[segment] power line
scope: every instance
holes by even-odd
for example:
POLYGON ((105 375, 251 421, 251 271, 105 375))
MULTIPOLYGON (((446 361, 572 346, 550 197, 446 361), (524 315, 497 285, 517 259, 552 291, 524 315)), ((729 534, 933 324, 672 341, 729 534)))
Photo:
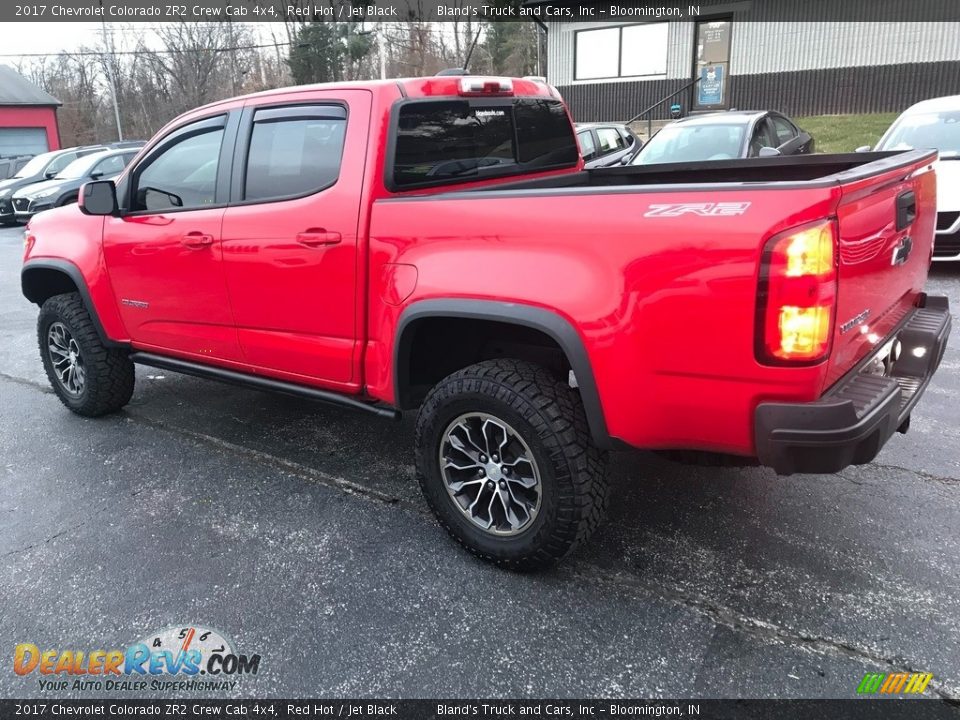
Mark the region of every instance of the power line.
POLYGON ((148 49, 115 52, 86 50, 74 51, 68 51, 64 50, 52 53, 0 53, 0 57, 12 58, 19 57, 58 57, 62 55, 73 56, 93 56, 98 57, 108 54, 120 56, 130 56, 148 54, 182 54, 192 52, 231 52, 241 50, 272 48, 283 46, 292 46, 305 47, 314 44, 290 41, 280 41, 282 42, 209 48, 158 49, 154 50, 148 49))

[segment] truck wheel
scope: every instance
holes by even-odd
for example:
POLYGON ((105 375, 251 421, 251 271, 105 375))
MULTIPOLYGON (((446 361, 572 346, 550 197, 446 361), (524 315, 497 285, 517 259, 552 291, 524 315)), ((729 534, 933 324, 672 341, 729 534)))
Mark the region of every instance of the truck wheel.
POLYGON ((534 569, 547 566, 567 555, 590 536, 604 515, 606 502, 606 455, 592 443, 579 395, 538 365, 518 360, 491 360, 472 365, 445 378, 429 393, 419 413, 416 426, 417 477, 424 495, 435 515, 452 536, 477 556, 514 569, 534 569))
POLYGON ((79 293, 70 293, 51 297, 45 301, 40 311, 38 322, 38 337, 40 353, 47 376, 57 396, 66 407, 77 414, 90 417, 98 417, 118 410, 128 403, 133 393, 135 376, 134 366, 124 352, 104 346, 79 293))

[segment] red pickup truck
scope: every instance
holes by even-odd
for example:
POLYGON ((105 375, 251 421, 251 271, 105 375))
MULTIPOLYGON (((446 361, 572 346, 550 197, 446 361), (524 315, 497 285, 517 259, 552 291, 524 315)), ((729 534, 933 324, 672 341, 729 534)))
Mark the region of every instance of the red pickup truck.
POLYGON ((604 510, 607 450, 620 447, 681 451, 767 465, 781 473, 828 472, 870 461, 895 431, 906 432, 913 409, 943 356, 950 324, 947 299, 924 294, 935 224, 935 153, 919 151, 756 159, 585 171, 567 110, 555 89, 539 81, 469 76, 295 87, 232 99, 195 110, 171 122, 142 150, 119 179, 85 184, 78 205, 41 213, 27 227, 22 293, 40 307, 38 328, 41 357, 56 395, 74 412, 92 417, 118 410, 132 397, 135 363, 325 401, 390 417, 417 408, 416 463, 422 490, 443 526, 473 553, 509 567, 537 567, 562 557, 593 531, 604 510))

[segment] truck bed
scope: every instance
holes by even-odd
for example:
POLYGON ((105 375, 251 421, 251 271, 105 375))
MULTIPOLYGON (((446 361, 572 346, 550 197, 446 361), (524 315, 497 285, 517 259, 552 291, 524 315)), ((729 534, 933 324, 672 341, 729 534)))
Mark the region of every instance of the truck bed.
POLYGON ((924 287, 932 244, 935 215, 934 152, 910 151, 723 161, 601 169, 466 189, 390 198, 375 202, 370 231, 372 257, 417 267, 417 292, 428 298, 455 272, 458 296, 564 309, 587 339, 607 422, 629 445, 660 448, 692 448, 747 455, 753 454, 752 416, 761 401, 808 402, 815 400, 878 346, 911 311, 924 287), (825 360, 785 368, 757 360, 758 275, 769 239, 822 219, 830 221, 835 232, 836 294, 830 351, 825 360), (908 229, 897 228, 897 203, 910 198, 908 229))
MULTIPOLYGON (((652 186, 701 185, 718 183, 753 185, 759 183, 776 183, 780 188, 785 184, 803 183, 804 187, 814 187, 853 180, 880 173, 916 159, 907 157, 905 152, 886 152, 824 154, 680 163, 667 163, 637 166, 608 167, 557 176, 531 179, 486 186, 466 191, 487 193, 504 190, 538 190, 542 189, 652 186)), ((908 151, 920 157, 925 151, 908 151)))

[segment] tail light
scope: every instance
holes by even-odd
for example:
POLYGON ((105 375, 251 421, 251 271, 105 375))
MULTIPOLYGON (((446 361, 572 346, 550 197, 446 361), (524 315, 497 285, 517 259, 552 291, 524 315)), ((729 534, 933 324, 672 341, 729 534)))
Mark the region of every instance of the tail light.
POLYGON ((833 331, 837 276, 837 232, 835 219, 828 219, 798 227, 772 237, 764 248, 761 262, 758 291, 756 352, 759 361, 769 364, 812 364, 820 361, 829 354, 833 331))

